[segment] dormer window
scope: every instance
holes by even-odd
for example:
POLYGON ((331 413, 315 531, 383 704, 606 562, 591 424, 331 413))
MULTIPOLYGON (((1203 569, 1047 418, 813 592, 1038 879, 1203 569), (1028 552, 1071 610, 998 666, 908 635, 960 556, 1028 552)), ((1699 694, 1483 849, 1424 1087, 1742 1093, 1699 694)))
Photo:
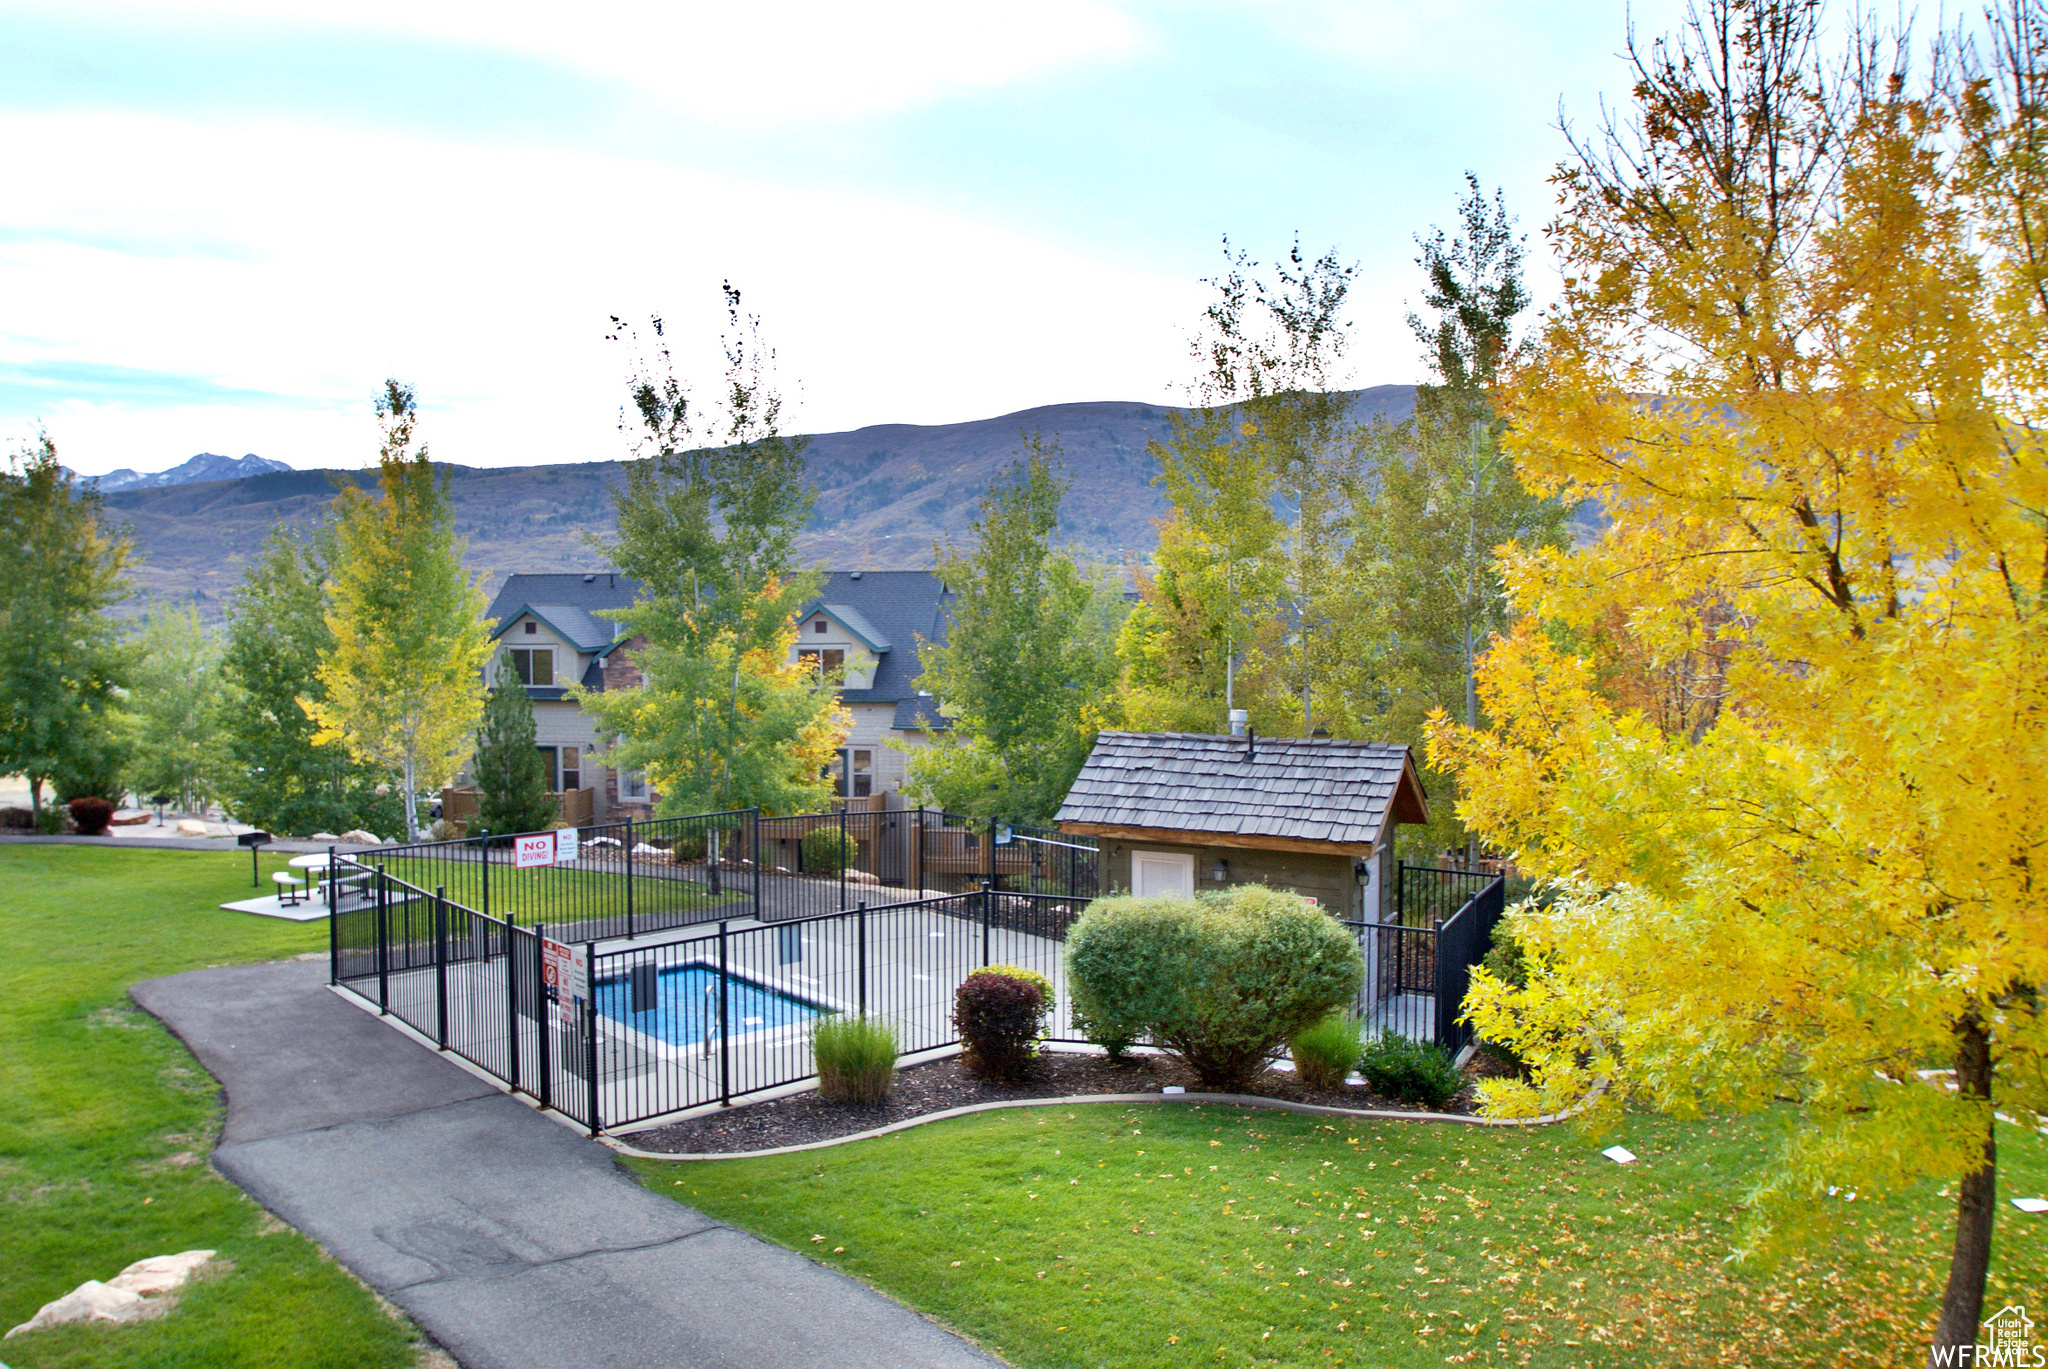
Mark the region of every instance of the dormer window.
POLYGON ((553 660, 555 655, 551 649, 539 648, 514 648, 508 652, 517 678, 521 684, 531 686, 552 686, 554 682, 553 660))
POLYGON ((814 673, 836 677, 844 670, 845 654, 844 649, 800 649, 798 653, 799 663, 809 667, 814 673))
POLYGON ((527 620, 524 624, 524 633, 527 635, 537 635, 537 623, 531 620, 527 620))

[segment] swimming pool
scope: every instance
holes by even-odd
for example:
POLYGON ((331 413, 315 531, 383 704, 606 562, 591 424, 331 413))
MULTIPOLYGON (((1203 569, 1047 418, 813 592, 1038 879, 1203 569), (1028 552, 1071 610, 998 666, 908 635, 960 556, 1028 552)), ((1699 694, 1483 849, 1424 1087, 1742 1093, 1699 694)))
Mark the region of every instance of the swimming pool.
MULTIPOLYGON (((596 986, 596 1005, 600 1015, 672 1046, 694 1045, 704 1040, 707 1015, 715 1030, 718 1008, 718 974, 715 968, 694 963, 665 968, 656 974, 651 1006, 635 1012, 633 986, 628 975, 603 979, 596 986)), ((731 1036, 800 1024, 820 1015, 822 1010, 812 1003, 735 975, 727 978, 727 1009, 731 1036)), ((643 987, 641 1002, 645 1005, 649 996, 643 987)))

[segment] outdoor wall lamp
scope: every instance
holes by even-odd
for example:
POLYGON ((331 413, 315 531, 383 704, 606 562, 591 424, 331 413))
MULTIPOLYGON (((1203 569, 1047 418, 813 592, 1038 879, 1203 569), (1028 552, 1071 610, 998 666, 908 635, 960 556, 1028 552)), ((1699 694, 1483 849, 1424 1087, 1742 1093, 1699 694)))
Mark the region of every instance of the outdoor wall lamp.
POLYGON ((1211 869, 1209 874, 1213 882, 1225 882, 1228 877, 1228 870, 1227 861, 1219 857, 1211 869))

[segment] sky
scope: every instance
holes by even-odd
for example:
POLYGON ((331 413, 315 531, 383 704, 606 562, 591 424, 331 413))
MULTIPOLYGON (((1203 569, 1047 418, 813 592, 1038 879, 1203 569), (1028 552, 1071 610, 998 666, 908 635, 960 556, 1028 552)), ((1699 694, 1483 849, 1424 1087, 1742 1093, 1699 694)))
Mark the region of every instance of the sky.
MULTIPOLYGON (((1623 3, 1035 0, 1019 6, 908 1, 685 3, 199 0, 175 5, 66 1, 0 8, 0 439, 10 451, 45 430, 74 470, 165 469, 200 451, 261 454, 303 468, 374 462, 373 398, 388 375, 414 385, 434 457, 474 467, 600 460, 627 454, 618 412, 634 357, 608 320, 663 315, 679 366, 702 400, 720 389, 721 282, 731 279, 774 350, 791 429, 824 432, 887 422, 948 423, 1082 399, 1178 402, 1193 374, 1188 345, 1222 260, 1222 237, 1267 262, 1300 241, 1355 263, 1350 384, 1413 382, 1424 370, 1404 313, 1420 299, 1414 235, 1452 220, 1467 169, 1503 192, 1529 238, 1531 285, 1547 299, 1556 279, 1542 242, 1564 114, 1582 126, 1627 87, 1623 3)), ((1638 0, 1632 18, 1645 35, 1669 28, 1678 0, 1638 0)))

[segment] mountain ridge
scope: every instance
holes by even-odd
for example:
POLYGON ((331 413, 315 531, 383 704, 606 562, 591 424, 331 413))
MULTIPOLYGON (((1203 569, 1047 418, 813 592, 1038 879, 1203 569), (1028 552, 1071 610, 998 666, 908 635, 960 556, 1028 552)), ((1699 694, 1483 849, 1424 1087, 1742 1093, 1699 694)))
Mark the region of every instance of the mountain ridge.
MULTIPOLYGON (((1136 401, 1093 401, 1041 406, 980 420, 938 425, 888 424, 809 435, 806 467, 819 492, 813 520, 797 540, 802 559, 842 569, 915 569, 933 564, 936 544, 965 536, 975 504, 1033 431, 1056 441, 1070 484, 1060 526, 1067 541, 1086 554, 1111 563, 1149 555, 1157 541, 1153 521, 1167 512, 1149 442, 1164 439, 1185 409, 1136 401)), ((143 558, 135 576, 139 599, 195 603, 206 617, 217 617, 263 538, 276 525, 311 526, 341 481, 367 486, 375 472, 284 469, 234 478, 102 491, 109 513, 128 524, 143 558)), ((621 480, 622 461, 605 460, 516 467, 437 466, 448 473, 457 531, 468 540, 467 565, 484 574, 487 592, 513 572, 605 569, 605 557, 592 540, 608 537, 616 527, 608 491, 621 480)), ((1414 387, 1398 384, 1351 391, 1356 416, 1400 421, 1413 412, 1414 387)))
POLYGON ((96 476, 76 476, 81 482, 92 484, 104 493, 246 478, 261 474, 293 470, 287 463, 250 453, 236 459, 210 452, 202 452, 165 471, 149 473, 123 468, 96 476))

